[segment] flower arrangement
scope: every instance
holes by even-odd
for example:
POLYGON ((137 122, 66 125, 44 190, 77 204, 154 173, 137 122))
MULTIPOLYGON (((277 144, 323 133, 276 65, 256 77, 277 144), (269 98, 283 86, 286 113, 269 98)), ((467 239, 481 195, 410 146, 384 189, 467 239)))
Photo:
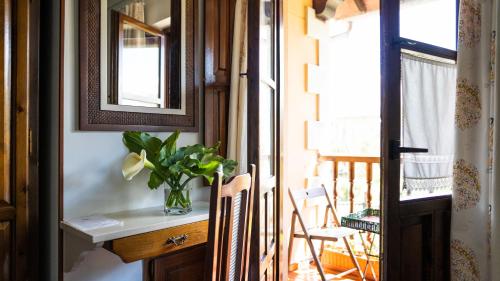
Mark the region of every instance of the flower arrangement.
POLYGON ((187 187, 189 182, 194 179, 200 177, 204 177, 211 185, 216 171, 221 165, 224 174, 224 178, 228 177, 234 170, 237 164, 236 161, 226 159, 218 154, 220 143, 208 148, 200 144, 193 145, 177 148, 177 142, 180 132, 176 131, 164 141, 145 133, 141 132, 128 131, 123 133, 123 142, 130 152, 126 157, 123 163, 122 170, 123 175, 126 180, 130 181, 145 168, 150 170, 150 174, 148 183, 148 187, 153 190, 163 185, 165 186, 165 202, 164 206, 166 214, 184 214, 191 211, 191 201, 189 191, 187 187))

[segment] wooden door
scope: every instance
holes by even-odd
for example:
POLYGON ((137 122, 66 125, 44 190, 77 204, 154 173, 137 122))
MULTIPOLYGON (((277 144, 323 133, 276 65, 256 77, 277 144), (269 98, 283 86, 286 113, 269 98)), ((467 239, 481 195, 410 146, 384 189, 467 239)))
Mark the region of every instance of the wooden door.
POLYGON ((257 167, 252 232, 250 274, 250 280, 279 280, 279 260, 281 211, 280 161, 280 114, 281 94, 280 41, 280 22, 281 0, 256 0, 248 2, 248 134, 248 155, 249 163, 254 163, 257 167))
POLYGON ((11 5, 10 1, 0 1, 0 26, 1 32, 0 43, 0 62, 2 69, 0 77, 0 123, 2 135, 1 134, 0 157, 1 157, 0 164, 0 264, 5 265, 0 268, 0 280, 10 280, 12 275, 12 258, 13 250, 12 246, 13 238, 13 221, 15 217, 15 210, 12 200, 11 167, 11 108, 11 67, 10 63, 11 55, 11 5))
POLYGON ((38 1, 20 0, 21 1, 0 0, 0 126, 1 133, 0 140, 0 280, 36 280, 38 275, 37 228, 37 167, 36 126, 31 125, 36 122, 37 68, 37 61, 38 43, 36 34, 38 1))
MULTIPOLYGON (((382 257, 382 280, 397 281, 401 280, 432 281, 450 280, 450 266, 449 262, 450 248, 451 194, 436 196, 430 194, 417 198, 403 198, 401 191, 404 187, 402 170, 403 155, 410 153, 427 153, 426 148, 406 147, 402 125, 404 102, 402 95, 401 73, 402 53, 410 54, 440 62, 445 61, 452 64, 458 58, 455 50, 432 44, 433 42, 418 40, 427 40, 422 34, 431 34, 439 32, 436 24, 419 35, 419 38, 405 38, 401 35, 410 34, 406 29, 400 34, 403 29, 401 18, 405 16, 400 10, 400 0, 383 0, 381 5, 382 111, 382 138, 381 142, 382 150, 381 168, 382 198, 382 220, 383 224, 381 253, 382 257)), ((442 16, 446 12, 452 15, 458 11, 451 0, 441 13, 442 16)), ((456 35, 456 25, 453 31, 454 21, 450 23, 451 29, 447 35, 456 35)), ((415 82, 420 84, 421 77, 415 77, 415 82)), ((428 16, 425 21, 433 21, 432 16, 428 16)), ((415 24, 419 29, 426 28, 415 24)), ((428 116, 435 112, 428 112, 428 116)), ((409 122, 404 122, 407 127, 409 122)), ((426 13, 432 12, 427 9, 426 13)))

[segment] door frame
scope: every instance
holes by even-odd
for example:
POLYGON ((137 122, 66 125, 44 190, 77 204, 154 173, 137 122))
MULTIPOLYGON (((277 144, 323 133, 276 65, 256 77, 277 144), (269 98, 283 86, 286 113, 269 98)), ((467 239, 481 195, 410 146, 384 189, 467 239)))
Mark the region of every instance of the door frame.
MULTIPOLYGON (((393 151, 393 140, 400 140, 401 128, 401 90, 400 86, 401 76, 401 50, 405 49, 451 60, 457 60, 457 51, 447 49, 417 41, 400 37, 400 0, 380 0, 381 42, 381 118, 382 122, 381 133, 381 201, 382 227, 381 248, 382 264, 380 280, 389 280, 399 281, 401 277, 401 232, 404 225, 402 216, 408 219, 413 215, 433 214, 433 220, 446 223, 449 218, 449 210, 451 206, 451 195, 422 198, 404 201, 400 201, 400 161, 399 152, 394 158, 393 151)), ((456 13, 457 17, 456 26, 456 38, 458 42, 459 1, 457 0, 456 13)), ((433 234, 444 235, 432 225, 433 234)), ((435 251, 431 254, 436 255, 435 251)))
MULTIPOLYGON (((283 280, 285 273, 283 270, 288 270, 287 262, 284 256, 284 251, 285 247, 284 243, 283 200, 283 152, 285 147, 283 137, 284 124, 282 118, 284 110, 284 47, 283 0, 274 0, 276 12, 275 28, 276 36, 276 47, 275 51, 276 61, 275 77, 276 83, 276 125, 275 146, 276 160, 275 169, 276 184, 274 208, 277 214, 274 231, 276 239, 275 243, 274 264, 274 280, 283 280)), ((248 82, 248 122, 248 163, 259 165, 259 157, 260 153, 259 144, 259 95, 253 95, 249 93, 259 93, 260 77, 258 60, 253 60, 250 58, 259 58, 259 48, 248 48, 248 68, 247 72, 248 82)), ((250 270, 250 281, 259 280, 260 276, 259 241, 259 234, 251 234, 251 241, 250 270)), ((260 17, 250 20, 250 16, 247 17, 248 43, 252 40, 259 42, 260 38, 260 17)), ((258 200, 260 191, 259 170, 257 167, 255 190, 254 209, 252 228, 254 233, 256 229, 259 229, 259 204, 255 204, 258 200)), ((260 0, 248 0, 248 15, 260 15, 260 0)))
POLYGON ((390 159, 391 139, 395 137, 399 140, 400 130, 400 100, 389 98, 400 94, 400 48, 398 44, 394 44, 399 38, 399 0, 381 0, 380 5, 381 29, 381 143, 381 200, 382 206, 381 210, 382 222, 381 249, 380 254, 383 258, 382 261, 382 270, 380 270, 380 280, 398 280, 400 275, 399 263, 400 259, 400 226, 399 219, 400 215, 399 204, 400 192, 399 188, 400 168, 400 159, 390 159), (383 171, 389 171, 394 172, 391 174, 383 171), (395 75, 394 79, 391 75, 395 75))

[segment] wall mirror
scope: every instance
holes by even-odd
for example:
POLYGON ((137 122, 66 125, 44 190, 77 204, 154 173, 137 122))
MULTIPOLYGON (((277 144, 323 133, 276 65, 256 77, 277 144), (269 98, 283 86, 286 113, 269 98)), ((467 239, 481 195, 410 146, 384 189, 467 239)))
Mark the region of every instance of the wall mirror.
POLYGON ((80 62, 80 130, 133 130, 166 131, 177 129, 188 131, 198 131, 198 80, 197 43, 197 0, 79 0, 80 62))

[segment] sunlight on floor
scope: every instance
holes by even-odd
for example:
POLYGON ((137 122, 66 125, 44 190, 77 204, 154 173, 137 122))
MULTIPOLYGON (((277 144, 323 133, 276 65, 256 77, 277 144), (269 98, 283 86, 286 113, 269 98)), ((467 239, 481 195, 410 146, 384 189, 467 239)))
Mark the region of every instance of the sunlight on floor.
MULTIPOLYGON (((319 274, 315 267, 315 266, 312 265, 307 268, 303 268, 295 270, 296 271, 289 272, 288 277, 288 281, 320 281, 321 279, 319 274)), ((359 278, 351 277, 344 277, 336 279, 332 279, 330 280, 349 281, 360 280, 359 278)), ((327 270, 327 277, 326 275, 327 280, 329 280, 335 275, 332 272, 327 270)))

